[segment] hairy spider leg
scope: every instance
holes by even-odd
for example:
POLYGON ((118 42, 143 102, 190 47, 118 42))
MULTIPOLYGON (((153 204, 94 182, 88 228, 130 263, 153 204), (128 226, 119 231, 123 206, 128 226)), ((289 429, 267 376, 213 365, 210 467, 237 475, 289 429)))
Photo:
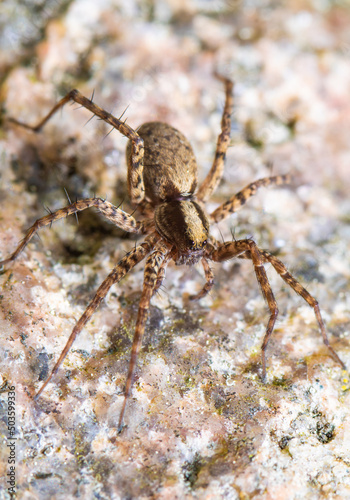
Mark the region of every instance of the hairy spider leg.
POLYGON ((238 240, 233 242, 221 243, 217 242, 217 248, 208 257, 214 261, 221 262, 248 252, 253 263, 257 280, 261 288, 262 293, 267 302, 270 311, 270 315, 263 343, 262 352, 262 377, 265 381, 266 373, 266 362, 265 351, 268 340, 273 330, 278 313, 277 304, 267 277, 263 264, 263 259, 257 246, 253 240, 246 239, 248 240, 238 240))
POLYGON ((218 136, 216 150, 214 160, 211 169, 202 184, 199 188, 197 193, 197 197, 199 200, 204 202, 208 200, 217 187, 223 175, 225 158, 230 141, 231 127, 231 116, 233 109, 233 82, 229 79, 222 76, 216 73, 215 76, 225 84, 225 103, 221 123, 221 134, 218 136))
POLYGON ((266 375, 266 355, 265 353, 278 313, 277 305, 263 265, 265 263, 271 263, 283 280, 313 308, 322 334, 323 340, 331 353, 344 370, 345 365, 330 345, 324 324, 317 301, 307 291, 287 270, 283 263, 278 259, 267 252, 258 248, 254 241, 248 239, 222 243, 218 243, 217 248, 208 257, 215 261, 221 262, 236 257, 244 259, 248 259, 253 262, 257 278, 263 294, 267 301, 271 313, 261 348, 262 350, 262 378, 265 379, 266 375))
POLYGON ((133 129, 123 121, 115 117, 95 104, 92 100, 83 96, 77 89, 72 90, 56 104, 48 114, 36 125, 32 126, 12 118, 7 119, 11 122, 33 131, 38 132, 55 113, 69 101, 74 101, 90 111, 102 120, 111 125, 130 140, 132 144, 132 151, 130 165, 128 162, 128 191, 132 202, 136 204, 140 203, 144 198, 143 164, 144 150, 144 144, 143 140, 134 129, 133 129))
POLYGON ((198 300, 202 298, 208 294, 212 288, 214 284, 214 275, 212 270, 206 258, 204 256, 201 260, 204 270, 206 282, 201 291, 196 294, 189 296, 190 300, 198 300))
POLYGON ((262 178, 249 184, 216 209, 214 212, 209 215, 210 222, 218 222, 224 219, 230 214, 238 211, 250 198, 256 194, 257 190, 261 187, 274 186, 278 186, 290 183, 291 179, 290 174, 282 175, 262 178))
POLYGON ((143 288, 139 306, 130 359, 124 394, 124 399, 119 419, 118 430, 120 433, 123 427, 123 422, 127 401, 130 395, 133 381, 134 373, 136 367, 138 355, 141 347, 151 299, 153 295, 160 269, 164 261, 171 250, 168 244, 161 240, 155 245, 155 249, 147 259, 145 264, 143 288))
POLYGON ((165 274, 167 266, 169 262, 172 257, 172 253, 169 253, 164 259, 159 269, 157 278, 153 291, 153 296, 157 293, 161 286, 165 278, 165 274))
POLYGON ((37 220, 28 230, 26 235, 10 257, 0 262, 0 266, 4 265, 15 260, 39 229, 45 226, 49 225, 58 220, 91 207, 96 207, 101 214, 120 228, 128 232, 145 234, 149 232, 151 226, 147 220, 139 222, 135 220, 132 216, 123 211, 107 201, 100 198, 89 198, 80 200, 45 216, 37 220))
POLYGON ((151 250, 153 245, 159 236, 155 233, 146 238, 144 242, 126 254, 125 256, 112 271, 103 282, 98 289, 94 297, 75 326, 50 375, 35 396, 35 399, 38 398, 59 368, 69 351, 73 343, 78 335, 94 313, 101 302, 105 297, 112 286, 117 283, 137 264, 144 259, 151 250))
MULTIPOLYGON (((317 300, 298 282, 279 259, 264 250, 260 250, 260 253, 265 263, 271 263, 276 271, 284 281, 314 309, 315 316, 321 332, 324 344, 325 344, 335 360, 341 365, 343 369, 347 368, 336 352, 330 344, 323 319, 321 315, 320 308, 317 300)), ((240 255, 239 258, 250 259, 252 258, 247 251, 246 254, 240 255)), ((264 339, 265 347, 266 349, 267 340, 269 339, 264 339)))

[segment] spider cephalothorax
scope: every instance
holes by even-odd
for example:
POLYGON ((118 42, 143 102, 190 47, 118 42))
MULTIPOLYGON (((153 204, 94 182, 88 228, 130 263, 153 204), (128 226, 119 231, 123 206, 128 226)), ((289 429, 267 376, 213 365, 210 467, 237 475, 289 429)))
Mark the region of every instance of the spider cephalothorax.
POLYGON ((127 149, 128 179, 128 191, 132 203, 139 205, 146 217, 141 222, 105 200, 98 198, 82 199, 36 221, 12 255, 0 264, 5 265, 16 258, 38 229, 55 221, 91 207, 96 207, 103 216, 125 231, 147 235, 144 242, 137 246, 121 259, 100 286, 84 313, 77 323, 51 373, 36 395, 39 396, 63 361, 76 337, 90 318, 113 284, 117 283, 138 263, 147 257, 145 265, 143 288, 139 306, 122 408, 119 419, 119 427, 121 430, 127 401, 131 391, 133 376, 144 333, 151 297, 161 287, 167 265, 171 259, 178 265, 184 264, 191 265, 201 261, 205 272, 206 282, 202 290, 191 298, 199 299, 207 294, 214 284, 213 275, 208 260, 219 262, 236 257, 251 260, 263 294, 269 306, 270 314, 262 346, 262 375, 265 379, 266 367, 265 351, 278 314, 277 305, 264 268, 264 263, 270 263, 285 282, 313 308, 325 343, 333 356, 344 367, 343 363, 330 345, 317 301, 287 270, 283 263, 268 252, 260 249, 253 240, 247 239, 220 243, 209 235, 209 223, 218 222, 239 209, 262 186, 285 184, 289 179, 287 175, 282 175, 260 179, 250 184, 217 208, 213 213, 206 215, 202 207, 216 188, 223 174, 225 154, 230 141, 233 83, 228 79, 219 77, 225 85, 226 97, 221 126, 221 132, 218 138, 215 156, 211 170, 197 191, 197 166, 193 151, 187 139, 179 131, 168 125, 160 122, 150 122, 143 125, 136 131, 124 122, 108 113, 75 90, 66 95, 37 126, 33 127, 15 120, 11 121, 37 132, 57 110, 70 100, 77 102, 129 138, 127 149))
POLYGON ((202 257, 209 234, 209 221, 203 210, 196 201, 190 200, 175 200, 163 203, 156 207, 154 215, 155 226, 159 234, 168 242, 174 245, 177 251, 175 260, 177 264, 194 264, 202 257))

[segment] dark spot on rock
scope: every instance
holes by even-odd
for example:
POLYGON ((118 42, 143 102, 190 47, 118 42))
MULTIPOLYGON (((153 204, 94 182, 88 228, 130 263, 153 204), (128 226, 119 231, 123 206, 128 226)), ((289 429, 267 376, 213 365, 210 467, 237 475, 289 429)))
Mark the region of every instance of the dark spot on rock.
POLYGON ((283 436, 278 442, 278 444, 281 450, 284 450, 288 445, 290 440, 294 439, 293 438, 289 436, 283 436))
POLYGON ((326 444, 331 441, 334 437, 335 435, 334 431, 336 427, 332 424, 327 422, 318 421, 316 425, 316 432, 317 438, 322 444, 326 444))

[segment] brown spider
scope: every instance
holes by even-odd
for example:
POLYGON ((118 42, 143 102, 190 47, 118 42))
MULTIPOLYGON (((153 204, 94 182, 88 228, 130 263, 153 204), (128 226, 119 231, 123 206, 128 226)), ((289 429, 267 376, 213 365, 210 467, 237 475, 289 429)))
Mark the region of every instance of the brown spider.
POLYGON ((233 105, 233 84, 231 80, 217 75, 224 84, 226 96, 221 125, 221 132, 217 141, 215 157, 210 172, 197 191, 197 166, 193 151, 187 139, 177 130, 169 125, 158 122, 145 123, 136 131, 128 125, 97 106, 92 100, 73 90, 58 102, 46 117, 33 127, 13 119, 9 120, 37 133, 56 111, 69 101, 75 101, 118 130, 129 139, 126 152, 128 169, 128 191, 132 203, 139 206, 146 217, 140 221, 100 197, 80 200, 37 220, 12 255, 0 263, 2 267, 16 258, 39 229, 67 216, 94 206, 105 217, 127 232, 147 235, 143 243, 137 246, 122 258, 99 287, 94 297, 75 326, 66 344, 50 375, 35 396, 39 396, 57 371, 70 349, 75 339, 106 295, 112 285, 119 282, 133 267, 147 257, 145 266, 143 287, 138 312, 122 408, 120 414, 118 428, 122 429, 127 400, 130 394, 138 355, 140 350, 151 299, 163 282, 166 267, 171 259, 178 265, 192 265, 201 261, 205 274, 206 282, 202 290, 190 298, 198 300, 208 293, 213 285, 213 275, 208 260, 219 262, 236 257, 251 260, 264 297, 268 304, 270 315, 262 345, 262 376, 265 380, 266 370, 265 351, 278 314, 277 305, 264 268, 264 263, 270 263, 285 282, 313 308, 324 342, 336 360, 345 368, 344 364, 330 345, 317 301, 287 270, 281 261, 266 251, 260 249, 252 239, 248 239, 219 243, 209 233, 209 222, 218 222, 240 209, 251 196, 262 186, 281 185, 289 181, 289 176, 285 175, 263 178, 251 183, 207 216, 202 205, 213 193, 222 178, 225 156, 230 140, 231 116, 233 105))

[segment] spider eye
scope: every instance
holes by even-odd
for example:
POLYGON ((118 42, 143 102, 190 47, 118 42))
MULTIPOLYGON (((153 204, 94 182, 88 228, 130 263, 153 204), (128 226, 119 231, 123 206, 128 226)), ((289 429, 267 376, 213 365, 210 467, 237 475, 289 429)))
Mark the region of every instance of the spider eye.
POLYGON ((204 240, 202 245, 205 246, 207 244, 207 240, 204 240))

